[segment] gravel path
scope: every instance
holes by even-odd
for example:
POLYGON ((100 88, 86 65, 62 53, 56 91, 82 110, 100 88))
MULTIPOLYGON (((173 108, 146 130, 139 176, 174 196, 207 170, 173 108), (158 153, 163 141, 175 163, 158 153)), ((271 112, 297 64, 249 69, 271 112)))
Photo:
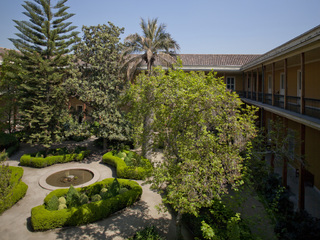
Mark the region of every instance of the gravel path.
MULTIPOLYGON (((161 203, 161 196, 154 191, 150 190, 149 185, 143 184, 143 181, 136 181, 143 187, 143 193, 140 201, 132 206, 114 214, 106 219, 88 225, 55 229, 43 232, 33 232, 30 221, 31 212, 31 208, 42 204, 45 197, 50 191, 42 188, 38 183, 41 176, 52 171, 65 169, 71 167, 78 167, 85 166, 94 169, 100 173, 100 177, 99 181, 107 178, 116 176, 115 169, 100 163, 102 152, 97 150, 92 147, 92 138, 83 143, 96 152, 92 155, 83 163, 78 163, 74 162, 55 165, 40 169, 27 167, 23 167, 24 173, 22 180, 29 186, 26 196, 17 203, 11 208, 5 211, 0 217, 0 239, 17 240, 21 239, 26 240, 38 240, 65 239, 69 240, 74 239, 112 239, 116 240, 125 239, 131 236, 138 230, 140 230, 147 226, 154 225, 166 239, 175 239, 175 224, 174 217, 168 213, 159 213, 154 207, 161 203)), ((14 155, 7 161, 10 166, 18 166, 20 157, 24 154, 34 152, 35 150, 24 144, 18 153, 14 155)), ((186 230, 183 230, 184 239, 192 239, 186 230)), ((80 143, 74 143, 70 142, 69 145, 77 145, 80 143)), ((162 157, 158 155, 154 157, 158 160, 162 157)))

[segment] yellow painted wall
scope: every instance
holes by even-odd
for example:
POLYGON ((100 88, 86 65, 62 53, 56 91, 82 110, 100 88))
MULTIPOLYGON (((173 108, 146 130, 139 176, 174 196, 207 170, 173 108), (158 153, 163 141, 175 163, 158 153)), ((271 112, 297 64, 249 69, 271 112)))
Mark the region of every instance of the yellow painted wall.
POLYGON ((297 96, 297 78, 298 70, 300 70, 300 66, 296 66, 292 67, 288 67, 287 72, 287 82, 288 80, 287 91, 288 91, 287 94, 289 96, 297 96))
POLYGON ((311 98, 320 99, 320 61, 316 61, 318 62, 315 62, 308 64, 305 65, 305 77, 306 81, 305 88, 305 97, 307 98, 311 98))
POLYGON ((305 149, 306 153, 305 158, 307 163, 306 168, 306 169, 314 175, 314 183, 317 188, 320 189, 320 149, 319 145, 320 141, 320 131, 307 127, 306 128, 306 133, 305 138, 306 136, 305 145, 305 149))

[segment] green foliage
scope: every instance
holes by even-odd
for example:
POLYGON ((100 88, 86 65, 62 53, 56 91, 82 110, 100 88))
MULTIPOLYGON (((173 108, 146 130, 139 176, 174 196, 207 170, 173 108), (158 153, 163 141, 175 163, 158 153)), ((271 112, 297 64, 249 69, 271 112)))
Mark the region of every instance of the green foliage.
POLYGON ((87 113, 89 117, 92 131, 97 137, 101 137, 108 141, 115 140, 122 141, 127 140, 130 134, 130 130, 128 122, 125 117, 123 112, 120 108, 120 97, 123 93, 125 89, 125 82, 120 71, 120 54, 124 46, 120 41, 120 35, 125 29, 120 28, 109 22, 108 25, 91 26, 89 27, 83 26, 84 37, 77 45, 74 53, 76 57, 77 61, 82 60, 85 64, 79 66, 81 75, 78 79, 74 79, 68 84, 72 87, 71 92, 91 108, 87 113))
POLYGON ((24 128, 24 140, 30 143, 38 143, 47 147, 54 142, 60 141, 63 136, 63 125, 68 114, 67 104, 66 103, 68 98, 66 91, 65 80, 73 76, 73 69, 69 54, 72 50, 72 45, 78 40, 77 33, 73 31, 76 27, 72 26, 70 22, 65 22, 74 15, 67 12, 68 7, 64 5, 68 0, 59 1, 54 5, 51 0, 35 1, 25 1, 23 5, 25 12, 22 13, 28 17, 28 21, 14 21, 19 32, 16 39, 10 39, 18 51, 12 56, 8 56, 8 62, 20 68, 16 71, 10 71, 14 76, 10 77, 16 79, 18 92, 20 123, 24 128))
POLYGON ((28 187, 25 183, 21 181, 21 179, 23 175, 23 168, 19 167, 13 167, 5 166, 1 164, 0 167, 0 214, 12 206, 22 198, 24 197, 27 191, 28 187))
POLYGON ((86 204, 90 201, 89 200, 88 196, 84 193, 83 192, 80 196, 80 203, 81 205, 86 204))
POLYGON ((117 179, 118 178, 115 178, 110 187, 108 191, 111 191, 109 192, 113 195, 111 196, 115 196, 119 194, 120 189, 120 185, 117 179))
POLYGON ((60 203, 58 209, 59 210, 66 209, 67 207, 67 205, 62 203, 60 203))
POLYGON ((160 68, 155 68, 152 77, 141 73, 136 79, 136 84, 132 85, 128 94, 128 98, 132 103, 132 111, 130 116, 136 133, 135 140, 143 145, 145 137, 141 127, 146 115, 152 111, 154 115, 150 128, 158 134, 153 134, 154 145, 158 145, 160 141, 164 143, 164 161, 156 167, 152 179, 153 187, 165 193, 163 203, 169 204, 179 213, 190 213, 196 215, 202 207, 210 207, 213 199, 218 199, 228 192, 229 187, 236 188, 243 183, 242 177, 245 171, 243 164, 245 157, 241 154, 246 151, 251 140, 256 135, 255 124, 255 107, 244 106, 236 93, 227 91, 222 78, 217 78, 216 73, 211 72, 207 74, 203 72, 185 72, 181 69, 170 69, 166 71, 160 68), (153 97, 149 98, 151 90, 153 97), (163 188, 165 184, 165 192, 163 188))
POLYGON ((15 135, 11 134, 7 134, 3 132, 1 132, 0 135, 0 151, 4 150, 5 149, 8 154, 8 156, 10 156, 19 149, 19 142, 15 135))
POLYGON ((57 200, 59 200, 59 204, 66 204, 66 198, 65 197, 61 197, 57 200))
POLYGON ((20 70, 21 66, 17 64, 13 64, 11 60, 12 57, 16 56, 16 52, 13 50, 9 50, 2 54, 3 61, 1 65, 0 72, 0 89, 1 93, 0 120, 0 131, 6 130, 10 133, 15 130, 16 126, 18 123, 17 114, 19 93, 18 88, 20 81, 16 75, 23 74, 20 70))
POLYGON ((66 202, 68 207, 75 207, 80 205, 80 193, 71 185, 69 188, 69 189, 66 195, 66 202))
POLYGON ((120 194, 122 194, 128 191, 130 191, 126 188, 120 188, 119 193, 120 194))
POLYGON ((53 196, 48 202, 46 208, 51 211, 58 210, 59 206, 59 200, 57 196, 53 196))
POLYGON ((133 237, 126 239, 129 240, 164 240, 164 238, 159 235, 161 234, 159 234, 154 226, 150 226, 145 228, 144 229, 137 232, 135 234, 133 237))
POLYGON ((39 152, 32 154, 25 154, 21 156, 20 160, 20 164, 23 166, 28 166, 37 168, 41 168, 49 166, 58 163, 64 163, 72 161, 80 161, 84 159, 85 157, 89 155, 90 151, 82 147, 77 147, 76 149, 72 150, 71 151, 66 148, 62 148, 54 149, 50 151, 46 152, 39 152))
POLYGON ((98 194, 96 194, 92 196, 91 199, 92 202, 96 202, 102 200, 102 197, 98 194))
POLYGON ((194 234, 196 238, 205 239, 224 240, 228 240, 230 239, 235 240, 239 239, 243 240, 247 240, 254 239, 248 227, 241 219, 239 213, 234 213, 231 209, 227 207, 220 201, 215 200, 210 208, 202 208, 199 213, 197 217, 191 214, 186 214, 182 217, 194 234))
MULTIPOLYGON (((102 160, 102 162, 110 165, 116 167, 117 173, 117 177, 121 178, 125 178, 141 180, 144 179, 150 175, 153 169, 153 167, 149 160, 144 158, 140 156, 138 157, 142 163, 141 165, 144 167, 138 166, 127 166, 127 165, 124 160, 118 157, 114 156, 114 152, 111 151, 103 155, 102 160)), ((138 155, 139 154, 133 153, 134 155, 138 155)))
MULTIPOLYGON (((66 226, 76 226, 97 221, 107 217, 111 214, 124 208, 132 205, 132 204, 140 199, 142 192, 142 188, 134 181, 122 179, 118 179, 120 186, 128 188, 129 190, 123 194, 112 197, 106 200, 101 200, 97 202, 93 202, 75 207, 54 211, 45 210, 45 206, 54 195, 59 198, 67 194, 68 189, 61 189, 55 190, 48 194, 44 200, 44 205, 42 205, 32 208, 31 213, 31 223, 34 230, 41 231, 66 226)), ((90 197, 100 192, 102 188, 106 187, 109 188, 112 184, 114 180, 112 177, 77 190, 78 192, 85 193, 90 197)))
POLYGON ((126 37, 125 40, 126 47, 124 52, 125 58, 124 66, 126 67, 127 73, 127 78, 132 81, 135 72, 137 68, 144 60, 147 64, 147 68, 150 75, 156 58, 160 58, 160 61, 165 63, 168 65, 172 65, 176 60, 174 56, 176 51, 180 48, 178 43, 172 38, 170 34, 166 32, 166 24, 158 24, 157 19, 148 20, 148 22, 141 18, 141 22, 140 24, 143 34, 139 35, 138 33, 132 34, 126 37), (136 54, 140 54, 135 56, 128 56, 128 54, 136 54))

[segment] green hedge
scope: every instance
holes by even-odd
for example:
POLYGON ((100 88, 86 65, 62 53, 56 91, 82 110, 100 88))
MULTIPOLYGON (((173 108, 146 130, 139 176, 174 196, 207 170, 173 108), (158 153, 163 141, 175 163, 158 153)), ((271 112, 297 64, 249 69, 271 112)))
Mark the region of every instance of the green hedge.
MULTIPOLYGON (((152 170, 152 165, 148 159, 142 158, 142 161, 144 161, 146 167, 139 167, 127 166, 124 160, 118 157, 114 156, 113 152, 112 151, 103 155, 102 160, 102 162, 110 165, 116 167, 117 175, 117 177, 128 179, 144 180, 142 179, 144 179, 151 174, 152 170)), ((123 152, 127 152, 129 151, 125 151, 123 152)))
MULTIPOLYGON (((140 199, 142 193, 142 189, 138 183, 130 180, 118 179, 121 187, 126 187, 130 190, 128 191, 108 199, 81 205, 82 206, 52 211, 48 210, 44 207, 55 194, 58 198, 67 194, 68 189, 59 189, 51 192, 44 200, 44 204, 31 209, 31 222, 34 230, 46 230, 66 226, 75 226, 94 222, 107 217, 113 213, 129 206, 140 199)), ((85 192, 89 196, 99 193, 102 188, 110 186, 114 180, 112 177, 88 186, 76 189, 81 192, 85 192)))
POLYGON ((89 150, 84 150, 86 151, 82 151, 79 153, 75 153, 60 155, 55 156, 39 157, 33 157, 34 154, 24 154, 20 159, 20 164, 23 166, 28 166, 37 168, 41 168, 52 165, 58 163, 64 163, 74 161, 80 161, 84 159, 90 152, 89 150))
POLYGON ((9 168, 11 172, 11 177, 10 181, 13 185, 13 187, 9 195, 3 199, 3 202, 1 202, 0 207, 0 214, 4 212, 7 209, 11 207, 22 198, 24 197, 27 191, 28 187, 28 185, 21 181, 21 179, 23 175, 23 168, 19 167, 14 167, 10 166, 9 168))

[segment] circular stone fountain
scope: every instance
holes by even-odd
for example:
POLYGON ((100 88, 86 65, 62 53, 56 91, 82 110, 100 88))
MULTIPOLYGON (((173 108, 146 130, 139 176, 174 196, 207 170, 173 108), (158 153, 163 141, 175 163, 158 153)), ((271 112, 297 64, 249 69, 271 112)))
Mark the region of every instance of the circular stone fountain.
POLYGON ((96 170, 90 169, 86 167, 80 168, 81 167, 77 168, 70 168, 62 170, 54 171, 47 174, 46 174, 40 178, 39 183, 40 186, 46 189, 53 190, 63 188, 68 188, 72 185, 76 187, 82 187, 87 186, 99 180, 100 175, 96 170))

